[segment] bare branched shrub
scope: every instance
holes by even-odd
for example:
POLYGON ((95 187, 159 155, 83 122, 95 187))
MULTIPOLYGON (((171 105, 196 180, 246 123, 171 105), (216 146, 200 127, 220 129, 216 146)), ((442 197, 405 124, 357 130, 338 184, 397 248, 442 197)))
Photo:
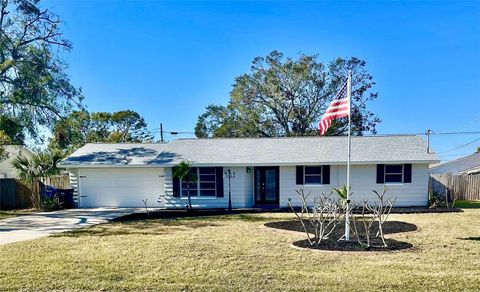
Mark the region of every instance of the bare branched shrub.
POLYGON ((386 186, 381 194, 375 190, 373 191, 377 197, 376 202, 372 205, 366 200, 362 201, 361 207, 356 207, 357 210, 361 210, 361 213, 356 216, 353 221, 355 235, 359 244, 367 248, 371 248, 372 227, 377 224, 378 230, 375 236, 381 239, 384 247, 388 246, 385 241, 383 229, 383 225, 387 220, 395 203, 396 197, 393 201, 389 199, 385 201, 385 195, 389 189, 386 186), (357 221, 360 221, 364 232, 364 239, 362 239, 362 235, 359 230, 357 221))
POLYGON ((150 214, 147 203, 148 202, 148 198, 147 197, 144 199, 142 199, 142 201, 144 205, 144 207, 148 217, 150 217, 150 214))
POLYGON ((300 211, 295 208, 289 200, 288 204, 291 209, 299 220, 306 234, 309 244, 313 246, 318 245, 332 233, 340 222, 343 222, 344 214, 341 201, 332 199, 332 192, 327 196, 324 192, 319 196, 313 196, 309 201, 310 193, 305 194, 303 189, 297 190, 296 191, 301 201, 300 211))

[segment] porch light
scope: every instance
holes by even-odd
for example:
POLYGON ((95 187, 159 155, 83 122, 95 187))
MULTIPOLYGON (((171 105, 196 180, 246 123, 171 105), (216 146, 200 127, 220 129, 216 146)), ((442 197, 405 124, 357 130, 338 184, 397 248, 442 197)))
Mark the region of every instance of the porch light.
POLYGON ((224 172, 224 177, 227 178, 235 178, 235 171, 234 171, 230 169, 226 169, 224 172))

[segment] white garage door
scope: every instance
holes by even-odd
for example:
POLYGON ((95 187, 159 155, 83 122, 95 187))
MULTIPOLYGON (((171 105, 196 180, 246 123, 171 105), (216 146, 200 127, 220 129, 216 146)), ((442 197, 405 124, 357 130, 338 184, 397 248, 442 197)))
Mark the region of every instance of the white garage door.
POLYGON ((147 205, 150 207, 162 207, 164 200, 159 203, 159 198, 164 195, 164 172, 162 168, 127 168, 121 169, 111 168, 107 169, 79 169, 79 207, 144 207, 142 200, 147 199, 147 205))

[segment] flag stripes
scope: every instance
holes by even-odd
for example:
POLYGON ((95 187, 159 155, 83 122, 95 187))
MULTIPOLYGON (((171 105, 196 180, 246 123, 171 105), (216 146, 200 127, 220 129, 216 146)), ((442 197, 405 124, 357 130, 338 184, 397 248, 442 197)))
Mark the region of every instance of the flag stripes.
POLYGON ((324 135, 328 129, 331 125, 333 119, 345 117, 349 116, 350 112, 350 101, 347 95, 347 86, 348 82, 345 82, 341 89, 336 95, 334 99, 330 104, 322 118, 319 124, 319 129, 320 135, 324 135))

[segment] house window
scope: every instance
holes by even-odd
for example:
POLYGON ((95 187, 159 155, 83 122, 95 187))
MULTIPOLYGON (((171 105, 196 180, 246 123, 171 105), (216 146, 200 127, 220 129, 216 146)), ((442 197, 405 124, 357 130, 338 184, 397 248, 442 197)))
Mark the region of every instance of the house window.
POLYGON ((384 182, 387 183, 403 183, 404 181, 404 165, 402 164, 392 164, 388 165, 384 165, 384 182))
POLYGON ((182 196, 188 196, 187 191, 188 186, 190 190, 190 196, 209 197, 216 197, 216 171, 215 167, 200 167, 191 169, 191 174, 197 177, 197 181, 188 183, 183 181, 180 183, 181 188, 181 192, 182 196))
POLYGON ((198 176, 198 186, 200 194, 200 196, 216 196, 216 171, 215 167, 206 167, 202 168, 198 168, 199 171, 198 176))
POLYGON ((304 166, 304 184, 322 184, 322 166, 304 166))

